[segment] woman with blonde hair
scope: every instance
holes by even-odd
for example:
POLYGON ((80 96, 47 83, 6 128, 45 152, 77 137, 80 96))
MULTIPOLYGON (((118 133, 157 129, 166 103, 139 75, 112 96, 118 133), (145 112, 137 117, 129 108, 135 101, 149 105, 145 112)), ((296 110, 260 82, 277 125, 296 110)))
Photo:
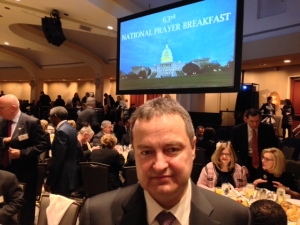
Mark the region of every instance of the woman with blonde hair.
POLYGON ((278 187, 285 189, 286 193, 291 195, 292 198, 296 198, 300 199, 300 195, 296 185, 294 179, 290 173, 285 171, 285 167, 286 163, 285 157, 281 150, 274 148, 269 148, 263 150, 261 154, 262 168, 257 169, 256 179, 253 183, 255 187, 265 188, 271 191, 276 191, 278 187))
POLYGON ((198 186, 214 190, 214 187, 221 187, 222 183, 228 183, 232 184, 235 188, 239 188, 244 187, 247 183, 247 179, 242 167, 235 162, 237 162, 237 158, 235 153, 230 142, 225 143, 218 143, 215 151, 211 157, 211 162, 209 163, 203 168, 197 183, 198 186))
POLYGON ((117 143, 117 139, 114 134, 105 134, 100 140, 101 149, 92 151, 91 156, 90 158, 91 162, 97 162, 105 164, 110 165, 109 180, 109 189, 112 190, 119 188, 122 184, 119 178, 119 172, 122 168, 124 165, 124 160, 125 162, 123 155, 118 152, 115 147, 117 143))

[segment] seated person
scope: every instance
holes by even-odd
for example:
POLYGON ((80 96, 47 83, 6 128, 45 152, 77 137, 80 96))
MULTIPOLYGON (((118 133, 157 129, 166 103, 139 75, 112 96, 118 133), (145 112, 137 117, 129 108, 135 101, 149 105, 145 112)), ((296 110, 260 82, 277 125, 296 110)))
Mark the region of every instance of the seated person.
POLYGON ((111 121, 105 120, 103 122, 102 120, 101 127, 101 131, 94 135, 92 143, 93 141, 93 146, 98 146, 100 143, 100 139, 106 134, 111 134, 113 129, 111 121))
POLYGON ((109 165, 110 166, 109 179, 109 189, 111 190, 118 189, 122 184, 120 179, 119 178, 119 172, 122 168, 124 165, 124 159, 123 155, 118 152, 114 147, 116 146, 117 142, 117 138, 112 134, 105 134, 100 140, 100 144, 102 148, 101 150, 96 150, 92 151, 90 160, 92 161, 90 162, 97 162, 109 165))
POLYGON ((250 211, 252 216, 252 225, 286 225, 288 221, 287 220, 287 216, 285 212, 281 206, 275 202, 270 200, 264 200, 259 200, 252 203, 250 207, 250 211))
POLYGON ((206 150, 205 152, 206 162, 210 162, 211 157, 216 148, 216 144, 214 139, 215 135, 215 131, 212 127, 208 127, 204 129, 203 136, 201 140, 198 140, 197 138, 196 146, 197 148, 201 148, 206 150))
POLYGON ((136 166, 135 161, 134 151, 132 150, 131 149, 128 153, 127 158, 125 165, 126 166, 136 166))
POLYGON ((208 188, 214 191, 214 187, 221 187, 222 183, 228 183, 232 184, 235 188, 239 188, 244 187, 247 183, 247 179, 242 167, 236 163, 237 159, 235 152, 232 147, 229 141, 228 143, 221 143, 217 148, 213 154, 211 158, 211 162, 206 165, 202 170, 197 185, 201 187, 208 188))
POLYGON ((15 175, 9 172, 4 171, 0 169, 0 224, 7 225, 13 225, 18 224, 18 222, 14 220, 13 216, 20 211, 23 205, 24 205, 23 192, 21 188, 15 175))
POLYGON ((279 187, 285 189, 286 193, 290 195, 294 198, 300 199, 300 195, 294 180, 291 173, 285 172, 285 168, 286 162, 285 157, 281 150, 274 148, 263 149, 261 156, 262 168, 258 168, 255 179, 253 183, 255 187, 261 188, 265 188, 271 191, 275 191, 279 187))

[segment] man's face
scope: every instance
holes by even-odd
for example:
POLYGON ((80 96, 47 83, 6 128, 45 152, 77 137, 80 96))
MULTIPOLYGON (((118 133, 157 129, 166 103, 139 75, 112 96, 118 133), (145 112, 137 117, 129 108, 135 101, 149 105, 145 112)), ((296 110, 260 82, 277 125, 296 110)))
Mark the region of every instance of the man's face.
POLYGON ((105 134, 110 134, 111 133, 113 129, 112 128, 112 124, 110 124, 108 125, 102 129, 105 134))
POLYGON ((166 208, 172 207, 179 202, 185 192, 190 176, 195 155, 195 139, 192 147, 188 137, 183 119, 177 115, 173 115, 171 116, 157 117, 150 120, 137 120, 133 129, 133 148, 134 148, 138 179, 142 187, 161 205, 166 208))
POLYGON ((203 137, 204 129, 203 128, 199 128, 197 131, 197 136, 199 137, 203 137))
POLYGON ((10 104, 5 101, 0 99, 0 116, 4 118, 5 119, 9 120, 13 119, 13 118, 15 114, 15 106, 10 104))
POLYGON ((249 116, 249 117, 245 119, 245 122, 249 125, 251 129, 258 129, 261 119, 259 115, 255 115, 257 116, 249 116))

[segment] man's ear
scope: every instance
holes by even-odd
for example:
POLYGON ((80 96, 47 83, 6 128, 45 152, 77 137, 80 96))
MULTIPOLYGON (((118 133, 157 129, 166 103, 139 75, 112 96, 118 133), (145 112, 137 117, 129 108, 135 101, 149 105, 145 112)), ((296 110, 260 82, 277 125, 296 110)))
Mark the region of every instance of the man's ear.
POLYGON ((195 159, 196 145, 196 143, 197 139, 195 135, 194 137, 192 147, 193 152, 192 155, 193 159, 195 159))

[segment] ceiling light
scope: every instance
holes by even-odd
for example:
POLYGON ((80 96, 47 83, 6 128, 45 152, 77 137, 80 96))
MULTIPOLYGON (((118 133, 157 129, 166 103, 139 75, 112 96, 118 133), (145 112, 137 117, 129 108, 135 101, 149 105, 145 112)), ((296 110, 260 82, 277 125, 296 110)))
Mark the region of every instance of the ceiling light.
POLYGON ((9 42, 4 42, 5 45, 9 45, 9 42))
POLYGON ((111 26, 106 27, 111 30, 114 28, 111 26))
POLYGON ((22 0, 16 0, 18 2, 22 0))
POLYGON ((284 63, 290 63, 292 61, 290 60, 284 60, 284 63))

